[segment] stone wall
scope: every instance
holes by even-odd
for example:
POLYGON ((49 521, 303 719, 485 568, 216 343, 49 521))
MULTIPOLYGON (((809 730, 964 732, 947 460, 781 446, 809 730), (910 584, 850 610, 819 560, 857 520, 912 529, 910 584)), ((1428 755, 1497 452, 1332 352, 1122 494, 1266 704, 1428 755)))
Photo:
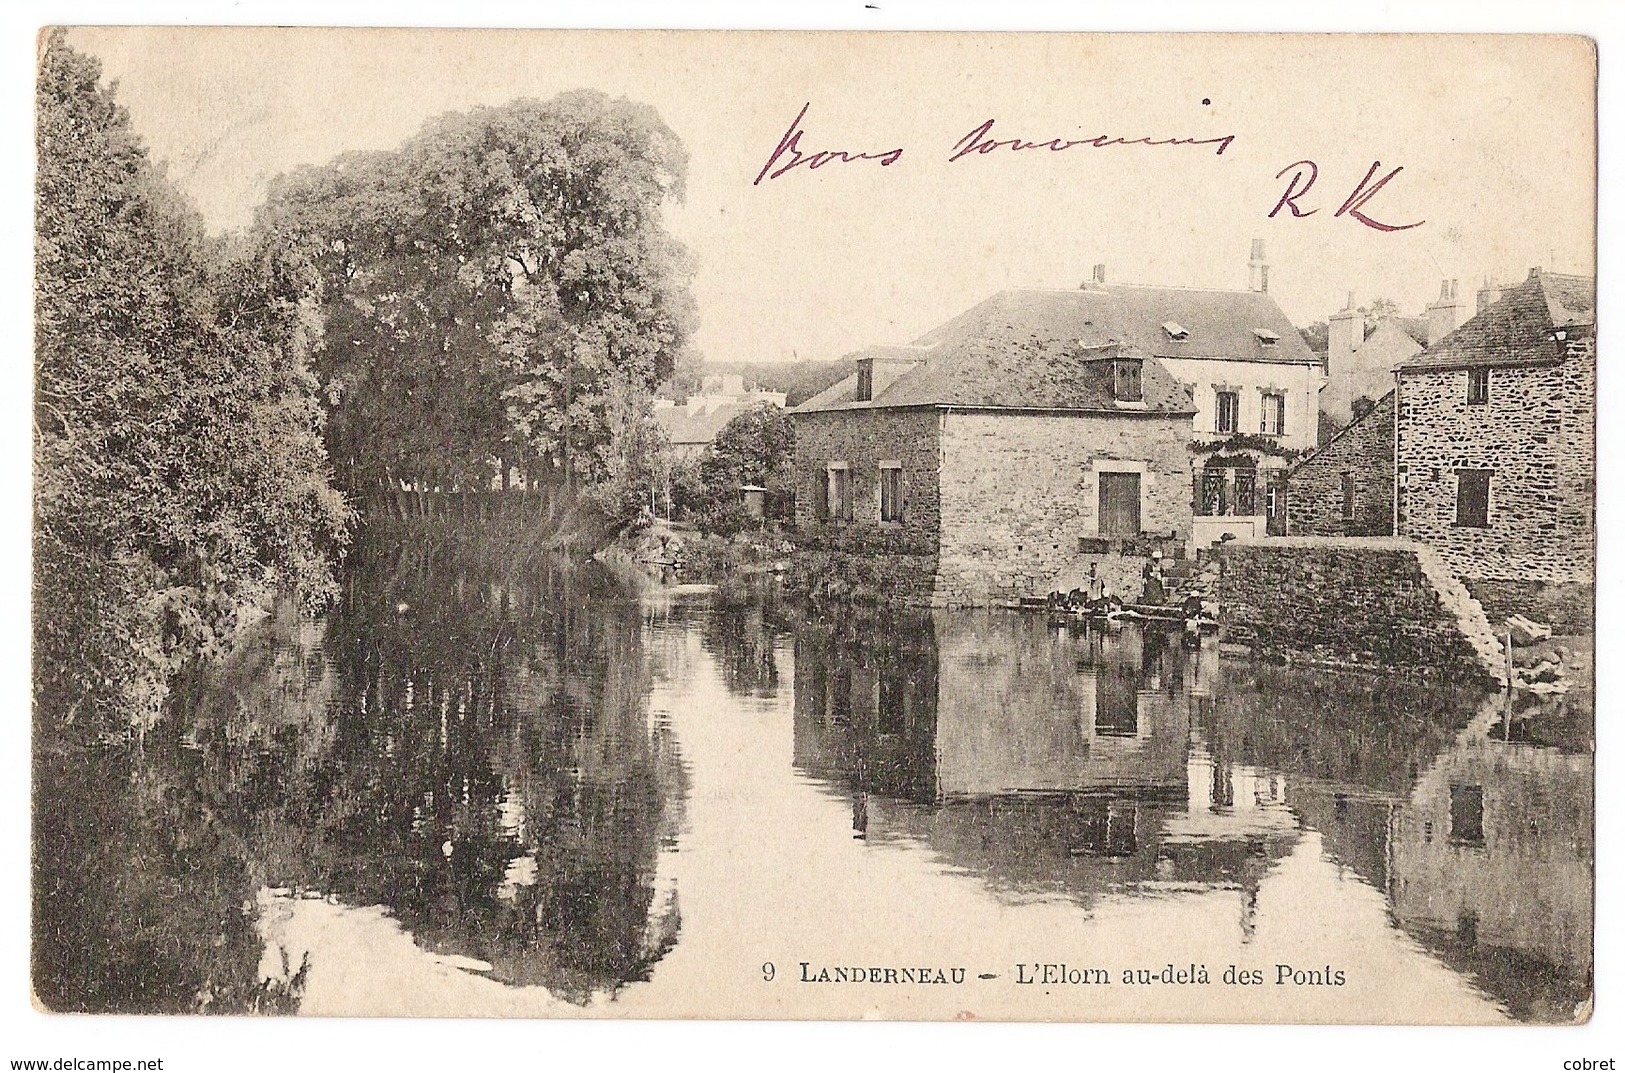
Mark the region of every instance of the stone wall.
POLYGON ((1556 366, 1491 369, 1488 404, 1467 404, 1467 370, 1408 371, 1403 374, 1398 401, 1398 418, 1401 534, 1434 546, 1453 571, 1464 578, 1589 582, 1595 570, 1591 521, 1591 460, 1594 447, 1594 352, 1588 350, 1556 366), (1488 525, 1484 528, 1456 526, 1457 469, 1491 469, 1488 525))
POLYGON ((1261 654, 1335 665, 1448 673, 1481 678, 1488 674, 1453 612, 1444 606, 1409 542, 1387 538, 1287 538, 1224 546, 1216 551, 1221 565, 1219 599, 1225 639, 1244 641, 1261 654))
POLYGON ((1181 551, 1191 531, 1191 489, 1186 445, 1190 436, 1189 418, 1158 415, 1069 415, 955 412, 943 414, 940 429, 940 500, 941 538, 935 602, 953 607, 1004 604, 1086 585, 1092 571, 1124 597, 1136 598, 1142 589, 1142 569, 1154 547, 1169 555, 1181 551), (1105 551, 1089 542, 1099 538, 1098 505, 1099 474, 1112 471, 1140 473, 1142 539, 1108 541, 1105 551))
POLYGON ((917 551, 933 550, 937 539, 940 505, 938 493, 938 416, 932 407, 907 409, 864 409, 792 414, 796 435, 795 462, 796 527, 804 542, 821 543, 836 539, 841 533, 899 533, 917 551), (849 467, 855 509, 850 523, 820 516, 828 464, 845 462, 849 467), (899 523, 879 522, 880 462, 899 462, 902 468, 902 517, 899 523))
POLYGON ((1508 616, 1517 614, 1548 625, 1559 635, 1588 634, 1594 631, 1594 589, 1590 583, 1559 583, 1519 580, 1474 579, 1467 582, 1467 588, 1484 609, 1488 620, 1499 629, 1508 616))
POLYGON ((1287 503, 1291 535, 1341 535, 1376 536, 1392 534, 1394 447, 1394 397, 1391 391, 1368 413, 1335 436, 1325 447, 1296 465, 1289 473, 1287 503), (1353 479, 1352 516, 1344 517, 1343 475, 1353 479))

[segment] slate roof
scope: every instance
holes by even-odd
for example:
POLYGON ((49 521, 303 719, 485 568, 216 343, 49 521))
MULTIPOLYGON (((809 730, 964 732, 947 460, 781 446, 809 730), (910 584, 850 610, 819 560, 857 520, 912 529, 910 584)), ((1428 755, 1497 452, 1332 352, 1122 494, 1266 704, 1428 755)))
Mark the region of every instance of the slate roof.
POLYGON ((1480 366, 1550 365, 1563 361, 1565 349, 1549 337, 1554 328, 1595 325, 1595 278, 1536 271, 1522 282, 1503 291, 1500 300, 1484 309, 1424 352, 1399 364, 1400 372, 1433 369, 1455 369, 1480 366))
POLYGON ((721 403, 703 412, 690 413, 685 407, 675 407, 655 410, 653 415, 656 421, 667 433, 674 446, 708 445, 725 425, 735 417, 769 403, 757 401, 721 403))
POLYGON ((1146 360, 1142 372, 1144 407, 1121 405, 1112 398, 1110 363, 1099 359, 1116 354, 1146 358, 1192 358, 1317 365, 1319 360, 1268 294, 1092 284, 1077 290, 1012 290, 999 293, 922 336, 910 347, 874 347, 851 357, 919 361, 867 403, 855 402, 857 376, 851 376, 796 408, 796 412, 851 408, 938 405, 976 407, 1193 414, 1190 393, 1156 360, 1146 360), (1173 321, 1185 330, 1183 339, 1175 339, 1162 326, 1173 321), (1275 345, 1265 346, 1258 331, 1279 337, 1275 345))

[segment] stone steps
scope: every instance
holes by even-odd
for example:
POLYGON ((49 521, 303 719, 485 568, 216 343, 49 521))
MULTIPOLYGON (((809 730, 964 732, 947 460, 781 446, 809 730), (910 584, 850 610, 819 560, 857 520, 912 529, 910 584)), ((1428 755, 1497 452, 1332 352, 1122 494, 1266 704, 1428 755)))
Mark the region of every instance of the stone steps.
POLYGON ((1439 599, 1441 606, 1455 617, 1462 635, 1472 647, 1482 668, 1498 681, 1505 673, 1506 655, 1503 642, 1488 619, 1481 604, 1471 595, 1463 583, 1455 577, 1435 550, 1418 543, 1413 550, 1421 571, 1439 599))

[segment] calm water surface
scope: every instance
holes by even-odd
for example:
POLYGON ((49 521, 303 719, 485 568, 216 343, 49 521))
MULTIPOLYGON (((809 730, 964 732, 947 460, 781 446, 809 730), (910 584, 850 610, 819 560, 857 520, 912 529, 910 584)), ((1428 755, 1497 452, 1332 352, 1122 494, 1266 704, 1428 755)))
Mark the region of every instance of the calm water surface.
POLYGON ((1590 992, 1593 854, 1590 698, 1518 701, 1374 678, 1251 665, 1155 629, 1102 632, 1012 612, 806 613, 742 585, 711 594, 640 596, 596 568, 544 564, 522 569, 418 548, 360 549, 339 607, 317 624, 276 616, 219 672, 186 687, 175 740, 84 764, 38 764, 38 799, 75 801, 36 824, 36 985, 52 1004, 95 1009, 254 1009, 301 1013, 1012 1017, 1467 1022, 1570 1020, 1590 992), (826 970, 901 966, 966 970, 965 986, 804 982, 826 970), (1059 964, 1108 974, 1111 984, 1022 983, 1059 964), (1227 985, 1230 967, 1261 972, 1258 986, 1227 985), (1207 986, 1154 979, 1201 967, 1207 986), (1124 984, 1124 970, 1147 970, 1156 982, 1124 984))

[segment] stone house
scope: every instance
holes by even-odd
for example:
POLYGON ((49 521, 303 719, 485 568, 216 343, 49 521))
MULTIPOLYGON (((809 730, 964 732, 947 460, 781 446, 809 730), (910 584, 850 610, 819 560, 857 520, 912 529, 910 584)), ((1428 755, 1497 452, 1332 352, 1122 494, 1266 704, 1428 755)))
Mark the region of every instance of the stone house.
POLYGON ((666 433, 674 455, 680 459, 697 460, 722 429, 735 418, 766 404, 782 409, 787 405, 785 393, 745 389, 741 374, 720 374, 704 377, 701 390, 680 404, 668 399, 655 399, 653 419, 666 433))
POLYGON ((1293 535, 1320 536, 1389 536, 1393 534, 1394 447, 1394 393, 1391 389, 1367 412, 1339 431, 1319 450, 1292 466, 1288 476, 1288 530, 1293 535))
POLYGON ((1003 604, 1088 584, 1093 577, 1131 599, 1141 591, 1143 569, 1154 553, 1180 558, 1191 533, 1191 396, 1160 361, 1126 338, 1120 302, 1101 290, 1004 292, 909 345, 873 348, 857 355, 858 372, 790 411, 796 430, 796 514, 800 576, 913 603, 961 606, 1003 604))
POLYGON ((1430 544, 1480 598, 1490 589, 1560 583, 1590 584, 1594 577, 1595 417, 1595 279, 1536 270, 1456 330, 1397 368, 1395 457, 1398 534, 1430 544))
MULTIPOLYGON (((1190 391, 1195 412, 1189 445, 1193 544, 1206 545, 1226 534, 1248 537, 1286 532, 1285 478, 1290 462, 1317 445, 1319 422, 1319 393, 1323 383, 1321 362, 1267 291, 1267 273, 1254 263, 1253 290, 1239 291, 1106 284, 1104 266, 1096 266, 1095 281, 1085 285, 1087 293, 1099 296, 1098 314, 1118 335, 1161 363, 1171 376, 1190 391)), ((1255 262, 1262 254, 1255 245, 1255 262)))

